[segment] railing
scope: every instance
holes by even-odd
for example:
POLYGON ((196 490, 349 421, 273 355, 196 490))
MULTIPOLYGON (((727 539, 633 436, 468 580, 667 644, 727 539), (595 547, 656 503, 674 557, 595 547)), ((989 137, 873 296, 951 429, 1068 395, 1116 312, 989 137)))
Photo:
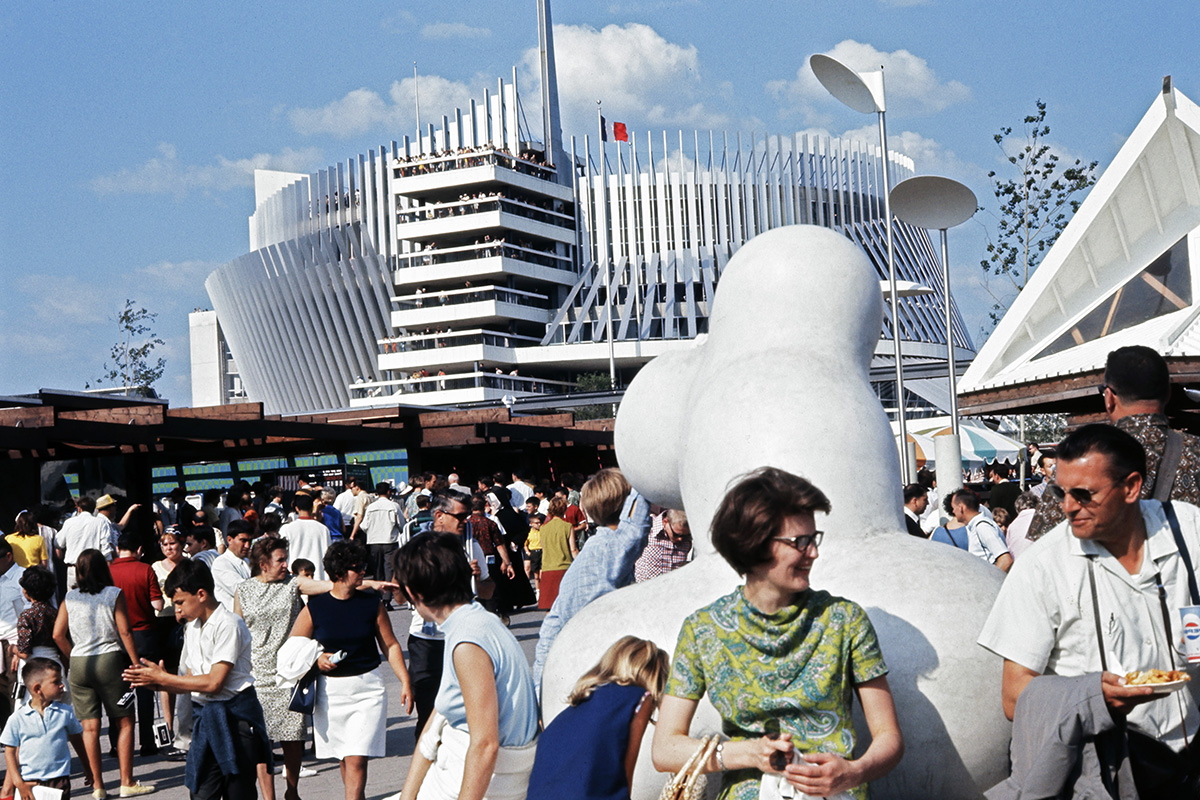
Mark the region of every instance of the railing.
POLYGON ((456 331, 391 338, 378 341, 380 354, 404 352, 416 352, 451 347, 481 345, 509 348, 527 343, 531 345, 540 342, 539 338, 507 333, 484 330, 471 330, 467 331, 456 331))
POLYGON ((491 165, 501 166, 548 181, 553 181, 555 176, 554 170, 531 160, 513 156, 505 150, 482 149, 477 151, 461 150, 452 154, 404 159, 398 158, 393 161, 395 178, 401 178, 441 172, 455 169, 491 165))
POLYGON ((391 298, 396 305, 396 310, 407 310, 492 301, 508 303, 546 310, 550 308, 548 296, 518 290, 495 287, 479 287, 440 291, 436 294, 423 292, 391 298))
POLYGON ((354 384, 349 387, 351 399, 385 396, 387 392, 409 394, 477 388, 489 388, 504 391, 523 392, 533 394, 555 394, 565 392, 576 385, 570 382, 520 376, 511 374, 477 371, 468 373, 414 377, 405 379, 354 384))
POLYGON ((528 202, 493 196, 485 198, 475 198, 402 210, 397 213, 397 224, 405 224, 491 212, 499 210, 540 222, 566 228, 574 228, 575 221, 572 216, 540 208, 528 202))
POLYGON ((413 253, 403 254, 396 257, 396 269, 465 262, 481 258, 500 256, 550 268, 571 270, 572 266, 571 258, 549 251, 541 251, 528 245, 508 243, 503 238, 460 247, 428 249, 413 253))

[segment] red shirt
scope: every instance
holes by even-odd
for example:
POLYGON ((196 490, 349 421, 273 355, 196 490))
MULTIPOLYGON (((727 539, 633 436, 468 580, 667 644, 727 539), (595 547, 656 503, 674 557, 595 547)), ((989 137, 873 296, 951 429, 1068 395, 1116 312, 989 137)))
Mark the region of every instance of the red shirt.
POLYGON ((163 598, 152 568, 135 557, 115 558, 110 564, 110 569, 115 586, 121 589, 126 601, 131 630, 143 631, 152 630, 155 620, 155 611, 150 601, 163 598))
POLYGON ((573 528, 586 521, 586 517, 582 511, 577 505, 569 504, 565 513, 564 518, 573 528))

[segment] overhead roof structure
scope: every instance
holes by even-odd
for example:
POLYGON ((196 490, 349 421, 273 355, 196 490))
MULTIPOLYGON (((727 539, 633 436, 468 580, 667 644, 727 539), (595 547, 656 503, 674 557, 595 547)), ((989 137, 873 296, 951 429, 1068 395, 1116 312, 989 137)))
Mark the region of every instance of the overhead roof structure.
POLYGON ((1094 386, 1069 386, 1062 381, 1101 372, 1110 350, 1135 343, 1153 347, 1169 359, 1177 376, 1196 374, 1200 361, 1200 273, 1192 264, 1200 265, 1200 108, 1175 88, 1168 76, 1159 94, 968 369, 959 387, 963 413, 992 413, 1023 410, 1063 410, 1046 406, 1087 394, 1094 394, 1094 386))

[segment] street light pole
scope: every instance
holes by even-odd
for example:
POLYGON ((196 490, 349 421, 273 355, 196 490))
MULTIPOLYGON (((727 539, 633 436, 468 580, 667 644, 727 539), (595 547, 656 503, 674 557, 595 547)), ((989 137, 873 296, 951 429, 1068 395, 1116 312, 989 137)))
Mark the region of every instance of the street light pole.
POLYGON ((899 314, 899 302, 894 257, 894 226, 891 212, 890 193, 890 164, 885 121, 886 106, 883 67, 876 71, 856 72, 835 59, 823 54, 815 54, 810 59, 810 66, 820 83, 838 100, 859 113, 876 113, 878 117, 883 184, 888 274, 895 363, 897 414, 899 434, 903 449, 900 461, 902 482, 907 485, 912 479, 907 446, 907 427, 899 314))

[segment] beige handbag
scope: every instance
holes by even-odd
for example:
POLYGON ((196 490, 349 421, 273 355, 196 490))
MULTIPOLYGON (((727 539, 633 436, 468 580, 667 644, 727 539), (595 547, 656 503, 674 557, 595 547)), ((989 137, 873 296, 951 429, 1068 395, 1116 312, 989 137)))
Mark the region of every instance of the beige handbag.
POLYGON ((700 745, 677 773, 668 780, 660 795, 660 800, 701 800, 704 796, 707 783, 707 776, 704 772, 705 767, 720 741, 720 735, 714 734, 703 739, 700 745))

